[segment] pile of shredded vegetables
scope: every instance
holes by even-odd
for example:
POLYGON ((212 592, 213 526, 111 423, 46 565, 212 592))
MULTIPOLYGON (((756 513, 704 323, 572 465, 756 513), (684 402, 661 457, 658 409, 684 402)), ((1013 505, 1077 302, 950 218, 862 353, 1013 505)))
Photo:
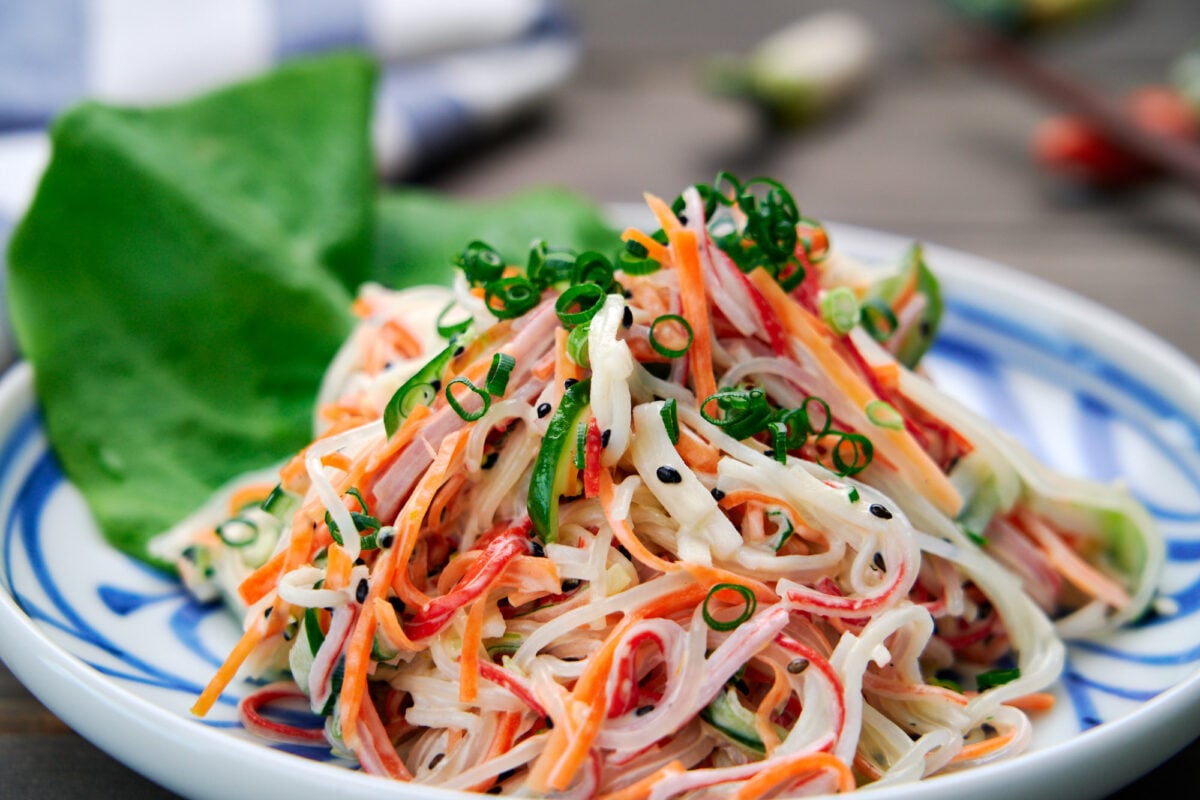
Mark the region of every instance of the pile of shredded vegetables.
POLYGON ((242 720, 252 732, 352 755, 365 771, 403 781, 481 792, 610 798, 803 795, 905 782, 1014 755, 1030 741, 1030 715, 1049 707, 1063 659, 1062 638, 1110 628, 1141 613, 1149 603, 1163 548, 1145 512, 1120 490, 1051 474, 1001 433, 938 391, 918 369, 941 315, 940 291, 917 246, 887 274, 867 270, 833 250, 823 227, 800 215, 789 192, 771 180, 740 182, 723 173, 714 185, 691 186, 672 205, 648 195, 658 231, 626 230, 621 254, 570 253, 534 243, 527 266, 507 265, 483 242, 465 248, 457 286, 397 293, 367 285, 355 304, 361 322, 325 377, 315 440, 276 473, 243 478, 155 543, 201 597, 222 593, 245 614, 244 635, 193 707, 202 716, 241 669, 279 680, 242 702, 242 720), (268 705, 304 697, 325 727, 299 728, 272 718, 268 705))

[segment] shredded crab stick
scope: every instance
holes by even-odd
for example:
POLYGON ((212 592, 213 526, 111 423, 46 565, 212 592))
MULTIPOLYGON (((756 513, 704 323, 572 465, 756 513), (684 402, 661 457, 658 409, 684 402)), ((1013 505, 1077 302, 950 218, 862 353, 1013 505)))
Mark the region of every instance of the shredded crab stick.
POLYGON ((512 266, 483 242, 465 247, 455 291, 392 292, 371 286, 355 305, 363 319, 325 377, 314 442, 282 466, 276 488, 249 475, 168 535, 183 576, 199 596, 226 596, 243 605, 245 630, 192 708, 203 716, 244 671, 265 684, 240 703, 244 726, 265 738, 352 753, 364 770, 390 779, 471 791, 637 800, 720 795, 740 798, 844 792, 1010 757, 1025 748, 1063 660, 1053 622, 1065 619, 1073 635, 1132 618, 1144 607, 1161 543, 1133 511, 1114 523, 1109 491, 1071 483, 1070 509, 1030 510, 1027 458, 913 372, 913 331, 931 337, 940 305, 932 277, 881 278, 838 253, 818 222, 801 217, 787 189, 766 178, 742 183, 723 172, 713 186, 694 186, 672 203, 646 195, 659 230, 626 230, 617 254, 572 253, 535 241, 525 268, 512 266), (308 705, 313 719, 298 723, 292 705, 308 705))

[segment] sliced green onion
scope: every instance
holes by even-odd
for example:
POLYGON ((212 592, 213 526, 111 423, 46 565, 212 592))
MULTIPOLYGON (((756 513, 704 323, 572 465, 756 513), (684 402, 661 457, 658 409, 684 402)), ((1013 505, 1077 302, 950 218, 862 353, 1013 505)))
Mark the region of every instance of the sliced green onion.
POLYGON ((576 261, 574 254, 566 250, 550 250, 544 241, 538 240, 532 244, 526 273, 529 280, 541 290, 555 284, 570 281, 576 261))
POLYGON ((585 368, 590 368, 589 342, 590 324, 586 322, 572 329, 568 336, 566 346, 568 356, 578 365, 585 368))
POLYGON ((889 305, 883 300, 877 298, 867 301, 861 308, 861 324, 876 341, 885 342, 894 334, 898 324, 897 318, 889 305))
POLYGON ((860 494, 856 487, 850 486, 848 493, 848 498, 851 503, 858 502, 860 498, 860 494))
POLYGON ((822 318, 831 329, 839 335, 844 335, 850 332, 860 321, 861 311, 858 298, 850 288, 844 286, 840 286, 826 292, 821 299, 819 305, 822 318))
POLYGON ((808 396, 802 402, 798 409, 800 419, 805 428, 807 433, 811 433, 816 438, 821 438, 830 432, 832 423, 832 413, 828 403, 820 397, 814 396, 808 396), (821 412, 821 424, 819 428, 814 425, 812 413, 809 408, 810 403, 815 403, 821 412))
POLYGON ((564 326, 570 328, 589 321, 598 313, 604 302, 606 295, 605 288, 593 283, 586 283, 572 286, 560 295, 555 304, 556 313, 564 326), (573 311, 571 309, 577 306, 579 310, 573 311))
POLYGON ((806 277, 806 270, 794 259, 788 262, 777 271, 776 278, 782 289, 789 294, 799 287, 806 277), (793 268, 785 273, 784 270, 790 264, 793 268))
POLYGON ((757 601, 753 591, 744 585, 729 583, 719 583, 712 587, 705 598, 702 609, 702 616, 711 629, 722 632, 732 631, 751 618, 756 610, 757 601), (743 597, 744 607, 741 614, 733 620, 724 622, 716 620, 712 615, 709 609, 709 604, 714 595, 724 590, 733 590, 743 597))
POLYGON ((518 276, 496 280, 485 286, 485 303, 492 314, 501 319, 509 319, 521 316, 536 306, 540 300, 540 294, 536 286, 528 279, 518 276))
POLYGON ((769 423, 767 427, 771 431, 772 441, 772 447, 775 460, 782 464, 786 464, 787 459, 788 427, 786 423, 779 421, 774 421, 769 423))
POLYGON ((680 434, 677 411, 677 402, 675 398, 671 398, 666 400, 660 411, 664 426, 673 445, 678 444, 680 434))
POLYGON ((706 397, 700 407, 700 413, 705 420, 720 428, 728 435, 739 440, 747 438, 761 432, 771 420, 772 412, 762 389, 754 389, 747 391, 730 388, 726 388, 706 397), (713 401, 724 415, 720 417, 708 413, 708 407, 713 401))
POLYGON ((464 420, 469 422, 477 420, 486 414, 490 407, 491 399, 487 391, 476 386, 467 378, 460 377, 449 382, 445 389, 445 395, 448 403, 455 412, 464 420), (452 389, 456 385, 463 385, 482 400, 482 408, 474 413, 468 412, 454 395, 452 389))
MULTIPOLYGON (((617 268, 626 274, 638 276, 651 274, 661 269, 661 262, 648 257, 638 257, 624 250, 617 257, 617 268)), ((645 248, 639 243, 631 241, 627 244, 637 245, 645 253, 645 248)))
POLYGON ((485 386, 488 394, 499 397, 504 395, 508 384, 509 378, 516 362, 514 357, 505 353, 495 353, 492 362, 486 377, 485 386))
POLYGON ((835 473, 843 477, 854 475, 867 468, 873 459, 873 445, 868 438, 858 433, 838 432, 839 439, 833 446, 831 453, 835 473), (843 447, 849 443, 851 459, 847 462, 843 447))
POLYGON ((254 543, 257 539, 259 534, 258 525, 253 521, 244 517, 238 516, 232 518, 217 526, 216 531, 217 536, 228 546, 236 548, 242 548, 254 543))
POLYGON ((1022 675, 1019 667, 1003 669, 996 669, 981 673, 976 676, 976 685, 979 691, 985 691, 988 689, 1005 684, 1017 679, 1022 675))
POLYGON ((767 512, 768 517, 780 516, 785 524, 786 522, 786 528, 780 523, 780 539, 778 543, 774 548, 777 553, 794 533, 795 529, 790 515, 781 510, 775 509, 767 512))
POLYGON ((655 319, 649 328, 649 342, 656 352, 667 358, 674 358, 684 355, 691 347, 694 337, 693 329, 687 321, 682 316, 675 314, 665 314, 655 319), (687 334, 687 342, 682 348, 676 349, 669 348, 657 340, 655 333, 657 328, 663 323, 676 323, 683 326, 687 334))
POLYGON ((473 322, 473 318, 469 316, 461 321, 452 323, 445 323, 444 319, 447 313, 454 309, 457 305, 456 301, 451 301, 442 310, 439 314, 436 321, 437 331, 440 337, 448 339, 456 334, 461 333, 467 330, 473 322))
POLYGON ((608 287, 612 281, 614 272, 613 265, 604 254, 594 251, 586 251, 578 256, 573 265, 572 281, 575 285, 589 283, 604 287, 608 287))
POLYGON ((904 426, 903 418, 893 406, 883 401, 877 400, 868 403, 864 409, 868 418, 875 426, 893 430, 901 430, 904 426))
POLYGON ((642 243, 636 240, 630 239, 625 242, 624 251, 634 258, 639 259, 644 259, 648 257, 649 251, 642 243))
POLYGON ((786 429, 786 436, 785 441, 786 447, 789 451, 803 447, 809 433, 805 419, 801 409, 781 409, 775 412, 775 421, 784 425, 786 429))
POLYGON ((463 251, 457 261, 462 268, 469 281, 474 285, 482 285, 500 278, 503 273, 505 266, 503 259, 499 252, 482 241, 472 241, 463 251))

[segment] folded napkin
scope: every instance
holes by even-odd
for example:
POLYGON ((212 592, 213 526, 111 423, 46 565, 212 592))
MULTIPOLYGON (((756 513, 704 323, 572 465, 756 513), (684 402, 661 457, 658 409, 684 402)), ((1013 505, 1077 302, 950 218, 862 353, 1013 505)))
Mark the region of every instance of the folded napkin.
MULTIPOLYGON (((85 98, 138 106, 180 100, 210 88, 257 74, 284 60, 325 51, 355 49, 373 53, 381 63, 381 79, 376 100, 373 140, 381 175, 399 178, 456 144, 489 131, 543 100, 571 74, 580 53, 579 39, 562 7, 552 0, 106 0, 3 0, 0 4, 0 255, 12 228, 28 204, 50 153, 44 127, 63 109, 85 98)), ((12 346, 6 325, 0 325, 0 367, 12 359, 12 346)))

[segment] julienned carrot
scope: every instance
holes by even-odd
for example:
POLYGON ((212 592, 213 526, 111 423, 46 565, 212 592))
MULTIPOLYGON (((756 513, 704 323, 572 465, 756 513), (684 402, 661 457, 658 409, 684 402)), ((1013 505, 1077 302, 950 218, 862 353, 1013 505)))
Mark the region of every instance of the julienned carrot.
POLYGON ((680 426, 678 442, 676 444, 676 450, 693 471, 704 473, 712 475, 716 473, 720 456, 720 452, 698 436, 685 426, 680 426))
POLYGON ((666 573, 679 569, 681 565, 664 560, 650 552, 630 528, 627 520, 619 516, 614 506, 614 486, 611 474, 605 470, 600 475, 598 496, 606 519, 615 536, 634 558, 646 565, 661 572, 666 573))
POLYGON ((785 782, 793 781, 806 773, 814 773, 822 770, 831 772, 837 777, 837 792, 852 792, 857 786, 850 768, 842 761, 829 753, 818 752, 800 756, 763 770, 744 783, 733 796, 734 800, 754 800, 765 795, 785 782))
POLYGON ((282 573, 283 566, 287 558, 287 550, 281 550, 274 555, 265 563, 245 578, 238 586, 238 594, 246 605, 253 605, 275 588, 282 573))
POLYGON ((231 494, 228 506, 230 515, 234 515, 247 507, 260 504, 271 492, 274 487, 274 483, 258 483, 241 487, 231 494))
POLYGON ((248 628, 212 678, 191 708, 191 712, 198 716, 205 716, 236 674, 244 661, 266 637, 281 629, 278 613, 270 618, 256 622, 248 628))
POLYGON ((477 698, 480 666, 480 649, 482 645, 483 619, 488 597, 485 594, 472 604, 467 616, 460 656, 459 700, 463 703, 473 702, 477 698))
POLYGON ((683 226, 668 204, 658 196, 648 193, 643 194, 644 199, 662 229, 668 236, 677 231, 682 230, 683 226))
POLYGON ((1054 707, 1056 702, 1055 697, 1052 693, 1046 692, 1034 692, 1006 701, 1005 705, 1027 711, 1047 711, 1054 707))
POLYGON ((328 547, 326 573, 323 588, 331 590, 338 590, 344 588, 349 584, 351 571, 354 565, 353 561, 340 545, 333 543, 328 547))
MULTIPOLYGON (((761 268, 751 273, 750 278, 783 323, 787 331, 817 360, 828 377, 843 391, 850 402, 861 410, 878 399, 865 382, 833 349, 818 322, 785 293, 773 277, 761 268)), ((961 495, 937 465, 906 430, 873 426, 870 432, 878 453, 885 442, 902 457, 907 466, 900 474, 911 483, 941 511, 953 519, 962 507, 961 495)))
MULTIPOLYGON (((498 712, 496 730, 487 752, 482 761, 487 762, 506 753, 511 750, 522 721, 522 712, 498 712)), ((496 778, 491 778, 469 788, 469 791, 480 793, 486 792, 496 784, 496 778)))
POLYGON ((713 372, 712 355, 712 335, 708 312, 708 301, 700 263, 696 235, 691 231, 679 229, 673 232, 669 236, 679 278, 680 296, 684 317, 692 328, 693 338, 688 354, 690 371, 697 402, 701 403, 716 392, 716 384, 713 372))
POLYGON ((627 229, 621 234, 622 241, 634 241, 646 248, 649 257, 664 264, 668 261, 670 257, 669 250, 662 244, 638 229, 632 227, 627 229))
POLYGON ((383 598, 375 598, 372 602, 371 608, 376 618, 380 631, 394 648, 407 652, 416 652, 424 648, 410 640, 404 632, 396 614, 396 609, 383 598))
POLYGON ((1012 728, 980 741, 965 745, 953 758, 951 762, 971 761, 988 755, 1011 743, 1016 733, 1016 728, 1012 728))
POLYGON ((377 773, 396 780, 411 781, 413 776, 399 756, 374 706, 368 699, 358 718, 355 739, 361 743, 358 753, 365 747, 370 748, 370 755, 365 758, 360 754, 359 759, 366 771, 377 773))
MULTIPOLYGON (((420 528, 436 490, 440 487, 451 467, 458 461, 470 431, 469 426, 445 437, 435 459, 417 485, 397 518, 396 544, 384 551, 374 564, 365 606, 377 599, 383 599, 392 582, 393 573, 405 571, 420 532, 420 528)), ((370 653, 377 621, 376 614, 360 614, 345 649, 345 662, 343 682, 339 698, 340 720, 344 734, 355 731, 361 705, 366 697, 367 671, 370 667, 370 653)))
POLYGON ((601 795, 597 800, 644 800, 649 797, 655 785, 665 778, 684 773, 686 769, 681 761, 675 760, 646 777, 623 789, 601 795))

